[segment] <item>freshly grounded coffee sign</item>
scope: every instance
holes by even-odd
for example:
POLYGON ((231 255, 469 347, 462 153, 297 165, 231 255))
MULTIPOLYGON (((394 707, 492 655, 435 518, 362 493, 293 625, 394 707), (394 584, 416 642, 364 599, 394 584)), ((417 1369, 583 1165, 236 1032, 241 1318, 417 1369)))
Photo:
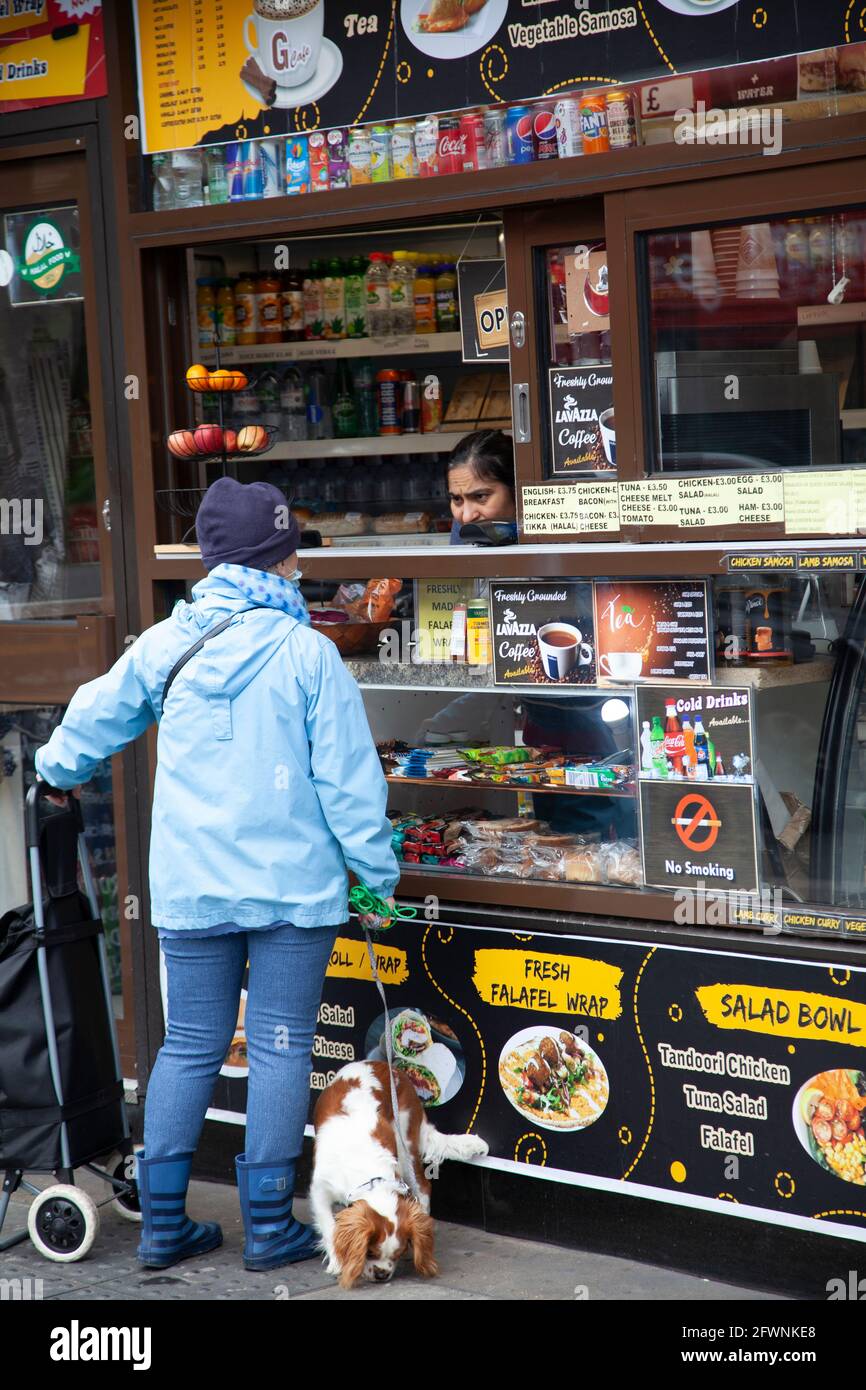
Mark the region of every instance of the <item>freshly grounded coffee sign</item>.
POLYGON ((559 477, 590 472, 610 475, 616 467, 616 444, 613 402, 613 372, 609 363, 588 367, 554 367, 549 369, 549 393, 553 475, 559 477))
POLYGON ((596 679, 595 644, 593 621, 592 584, 584 581, 566 581, 538 583, 505 580, 492 582, 490 590, 494 656, 494 683, 498 685, 542 685, 563 687, 594 684, 596 679))
POLYGON ((698 580, 668 581, 625 581, 619 582, 596 582, 594 586, 599 681, 626 681, 661 680, 708 681, 711 676, 710 636, 706 582, 698 580))

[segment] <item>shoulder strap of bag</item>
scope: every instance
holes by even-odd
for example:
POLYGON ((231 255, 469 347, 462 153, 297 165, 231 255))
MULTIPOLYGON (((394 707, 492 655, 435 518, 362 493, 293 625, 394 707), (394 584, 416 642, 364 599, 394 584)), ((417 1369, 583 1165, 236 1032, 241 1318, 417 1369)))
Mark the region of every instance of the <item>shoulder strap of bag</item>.
POLYGON ((164 685, 162 695, 161 712, 164 712, 166 699, 170 688, 176 677, 189 660, 201 649, 206 642, 228 628, 234 619, 242 613, 254 610, 263 605, 252 605, 233 614, 216 625, 199 638, 178 660, 171 669, 164 685))

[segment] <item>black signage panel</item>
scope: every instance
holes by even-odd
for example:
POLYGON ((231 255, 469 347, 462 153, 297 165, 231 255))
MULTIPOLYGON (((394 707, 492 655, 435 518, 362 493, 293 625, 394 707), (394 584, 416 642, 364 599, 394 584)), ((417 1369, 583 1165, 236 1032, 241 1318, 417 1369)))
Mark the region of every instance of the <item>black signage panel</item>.
POLYGON ((591 472, 613 476, 616 468, 615 419, 613 405, 613 372, 609 363, 590 367, 554 367, 549 369, 549 395, 553 477, 564 477, 591 472))
POLYGON ((750 893, 759 891, 753 786, 746 784, 738 786, 717 778, 707 783, 681 780, 640 781, 639 786, 642 848, 645 880, 648 885, 678 889, 717 888, 750 893))
POLYGON ((495 580, 490 583, 490 611, 493 646, 494 685, 543 685, 563 688, 576 685, 593 685, 596 680, 595 640, 593 621, 593 587, 591 582, 570 580, 535 582, 516 580, 495 580))

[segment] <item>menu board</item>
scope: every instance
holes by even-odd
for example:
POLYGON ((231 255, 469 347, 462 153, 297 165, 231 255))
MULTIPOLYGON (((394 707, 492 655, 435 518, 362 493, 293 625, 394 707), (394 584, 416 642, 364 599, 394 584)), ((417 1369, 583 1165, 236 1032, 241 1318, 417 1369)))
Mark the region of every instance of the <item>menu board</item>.
POLYGON ((784 514, 786 534, 794 535, 811 534, 828 534, 849 535, 866 528, 866 477, 857 471, 841 470, 812 471, 798 470, 784 475, 784 514))
POLYGON ((610 473, 616 467, 616 443, 613 401, 613 373, 610 363, 590 367, 553 367, 549 369, 549 393, 552 452, 552 472, 554 476, 568 476, 580 472, 610 473))
MULTIPOLYGON (((792 6, 776 0, 761 7, 761 25, 746 23, 731 0, 661 0, 653 6, 610 4, 575 7, 573 0, 549 0, 541 7, 518 0, 483 0, 466 7, 441 0, 369 0, 359 9, 325 0, 134 0, 144 153, 311 129, 397 119, 550 95, 601 82, 622 84, 684 71, 728 66, 837 44, 847 21, 851 0, 826 0, 820 7, 792 6)), ((95 11, 94 0, 59 0, 56 8, 74 17, 95 11)))
POLYGON ((596 680, 595 643, 593 623, 593 585, 585 581, 528 582, 516 580, 490 581, 489 591, 495 686, 542 685, 563 688, 579 685, 593 685, 596 680))
POLYGON ((779 524, 784 520, 786 495, 783 491, 783 475, 779 473, 712 475, 698 478, 663 476, 620 484, 621 525, 651 526, 710 527, 779 524))
POLYGON ((579 480, 572 486, 560 484, 526 485, 521 489, 522 507, 522 532, 525 537, 541 534, 580 534, 596 532, 608 534, 619 531, 619 496, 616 482, 579 480))
POLYGON ((600 682, 659 680, 709 681, 711 673, 710 630, 706 581, 701 580, 669 581, 624 581, 596 582, 594 588, 598 676, 600 682))
MULTIPOLYGON (((424 1089, 431 1121, 444 1133, 476 1132, 490 1145, 486 1166, 573 1184, 865 1241, 866 1209, 860 1196, 866 1177, 861 1103, 866 1090, 866 971, 713 949, 685 949, 603 937, 514 932, 420 919, 403 923, 375 939, 374 950, 386 991, 393 1035, 401 1011, 411 1010, 424 1047, 410 1057, 398 1051, 397 1062, 424 1089), (831 1126, 821 1124, 827 1107, 846 1116, 845 1163, 833 1146, 831 1126), (545 1098, 531 1082, 544 1083, 541 1046, 550 1057, 557 1050, 564 1075, 552 1079, 545 1098)), ((329 967, 314 1040, 310 1106, 347 1062, 382 1059, 386 1015, 371 977, 362 936, 354 924, 340 929, 329 967)), ((242 1120, 246 1102, 246 1079, 220 1077, 212 1100, 219 1118, 242 1120)))

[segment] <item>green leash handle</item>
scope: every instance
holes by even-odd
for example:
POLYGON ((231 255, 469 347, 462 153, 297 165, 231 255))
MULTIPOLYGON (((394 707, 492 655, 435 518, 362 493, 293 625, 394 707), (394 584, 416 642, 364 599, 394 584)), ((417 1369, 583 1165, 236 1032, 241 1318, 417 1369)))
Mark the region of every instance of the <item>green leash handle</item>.
POLYGON ((382 898, 375 894, 362 883, 350 889, 348 897, 350 906, 360 915, 366 915, 379 918, 379 922, 371 925, 373 930, 387 930, 394 920, 415 919, 419 909, 410 906, 396 904, 392 907, 382 898))

